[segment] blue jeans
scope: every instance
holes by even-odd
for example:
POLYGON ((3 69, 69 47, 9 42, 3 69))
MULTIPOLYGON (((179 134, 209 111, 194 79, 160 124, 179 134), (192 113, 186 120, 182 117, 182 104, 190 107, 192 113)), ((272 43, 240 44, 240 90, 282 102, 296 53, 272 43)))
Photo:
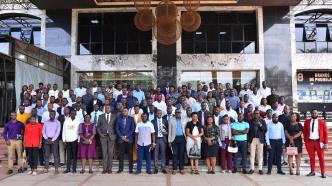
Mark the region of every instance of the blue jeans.
POLYGON ((242 160, 241 161, 242 170, 246 170, 247 160, 247 156, 248 150, 247 141, 236 141, 236 142, 238 146, 238 151, 235 155, 234 153, 234 171, 237 172, 238 165, 237 162, 238 157, 241 153, 242 160))
POLYGON ((143 159, 145 156, 146 162, 146 171, 147 173, 151 173, 151 152, 149 152, 150 147, 151 145, 146 146, 142 146, 138 145, 138 153, 137 168, 137 172, 141 172, 143 159))

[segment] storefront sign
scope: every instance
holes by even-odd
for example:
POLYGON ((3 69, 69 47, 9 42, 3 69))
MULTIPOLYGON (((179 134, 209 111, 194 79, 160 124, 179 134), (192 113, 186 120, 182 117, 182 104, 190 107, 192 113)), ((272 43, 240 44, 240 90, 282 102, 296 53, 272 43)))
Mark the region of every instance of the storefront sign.
POLYGON ((332 83, 332 71, 298 71, 297 76, 297 78, 298 84, 307 83, 320 83, 318 84, 332 83))

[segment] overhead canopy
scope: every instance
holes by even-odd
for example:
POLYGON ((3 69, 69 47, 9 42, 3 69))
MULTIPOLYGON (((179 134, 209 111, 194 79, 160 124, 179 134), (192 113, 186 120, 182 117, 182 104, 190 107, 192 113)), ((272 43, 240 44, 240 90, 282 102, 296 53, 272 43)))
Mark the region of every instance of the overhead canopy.
MULTIPOLYGON (((122 6, 126 6, 126 7, 135 5, 133 0, 78 0, 29 0, 34 4, 41 9, 62 9, 85 8, 92 8, 103 7, 122 6)), ((249 6, 293 6, 298 4, 302 0, 240 0, 236 3, 233 3, 237 1, 231 0, 201 0, 201 5, 212 5, 221 4, 226 5, 249 6)), ((174 0, 179 2, 183 1, 174 0)), ((158 2, 160 1, 155 1, 158 2)))

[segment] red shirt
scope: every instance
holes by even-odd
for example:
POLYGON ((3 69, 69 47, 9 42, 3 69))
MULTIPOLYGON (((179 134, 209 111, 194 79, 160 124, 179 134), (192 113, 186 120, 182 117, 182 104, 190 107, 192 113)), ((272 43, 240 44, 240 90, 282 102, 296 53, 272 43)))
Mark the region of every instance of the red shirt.
POLYGON ((33 125, 31 124, 27 124, 25 128, 24 137, 25 142, 24 145, 26 147, 39 147, 42 137, 42 125, 39 123, 37 123, 33 125))

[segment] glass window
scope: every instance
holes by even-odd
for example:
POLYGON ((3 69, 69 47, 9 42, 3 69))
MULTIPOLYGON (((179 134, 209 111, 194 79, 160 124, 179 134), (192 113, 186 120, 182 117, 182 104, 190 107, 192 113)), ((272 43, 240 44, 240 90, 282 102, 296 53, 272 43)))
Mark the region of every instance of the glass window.
POLYGON ((296 41, 303 41, 303 31, 304 33, 303 27, 297 27, 295 28, 296 32, 296 41))
POLYGON ((233 79, 233 73, 231 72, 217 72, 217 82, 220 83, 224 84, 229 83, 232 85, 233 79))
POLYGON ((85 13, 79 14, 78 23, 79 54, 151 54, 152 52, 151 39, 152 41, 152 31, 145 32, 139 31, 134 25, 133 20, 136 12, 123 12, 121 13, 85 13))
POLYGON ((78 73, 79 77, 79 79, 83 81, 85 85, 90 85, 92 81, 97 81, 99 85, 108 85, 111 80, 114 84, 119 81, 124 81, 124 80, 129 84, 135 84, 139 83, 143 89, 148 90, 153 87, 152 85, 153 73, 149 71, 144 72, 138 71, 128 71, 126 72, 82 72, 78 73))
POLYGON ((326 41, 327 39, 327 27, 317 27, 317 41, 326 41))
POLYGON ((186 32, 182 32, 182 53, 192 54, 193 53, 257 53, 256 44, 257 40, 256 17, 256 13, 254 12, 199 12, 202 18, 202 22, 200 28, 195 32, 190 33, 186 32))

